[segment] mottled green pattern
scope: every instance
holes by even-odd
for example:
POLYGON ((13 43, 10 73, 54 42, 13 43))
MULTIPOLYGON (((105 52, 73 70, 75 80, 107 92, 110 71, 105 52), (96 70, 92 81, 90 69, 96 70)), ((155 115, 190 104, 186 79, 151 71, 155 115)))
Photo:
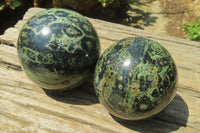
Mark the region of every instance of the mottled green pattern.
POLYGON ((121 40, 114 44, 105 51, 100 58, 97 63, 94 76, 94 84, 97 96, 98 96, 100 101, 108 110, 112 114, 120 118, 134 120, 146 118, 155 114, 159 112, 168 105, 175 95, 176 89, 177 72, 176 67, 172 58, 166 49, 159 44, 154 41, 143 38, 137 37, 135 38, 128 38, 121 40))
POLYGON ((93 70, 100 53, 99 40, 96 32, 94 28, 90 22, 86 18, 80 14, 74 11, 58 8, 54 8, 46 10, 40 12, 31 18, 23 27, 19 36, 18 41, 17 50, 18 48, 18 56, 24 71, 31 79, 43 87, 49 89, 61 89, 63 88, 68 89, 77 86, 87 79, 89 75, 93 70))
POLYGON ((104 6, 105 6, 114 2, 114 0, 97 0, 104 6))

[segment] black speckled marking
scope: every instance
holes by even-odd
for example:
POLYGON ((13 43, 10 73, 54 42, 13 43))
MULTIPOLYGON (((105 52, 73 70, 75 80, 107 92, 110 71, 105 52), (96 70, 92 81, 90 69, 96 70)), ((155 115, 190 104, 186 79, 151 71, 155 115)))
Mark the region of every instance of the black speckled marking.
POLYGON ((17 48, 18 52, 18 56, 21 64, 26 74, 34 81, 43 87, 49 89, 69 89, 77 86, 87 79, 90 73, 94 71, 94 67, 99 56, 100 51, 99 40, 96 32, 94 28, 90 22, 83 16, 76 12, 70 10, 55 8, 42 11, 32 17, 23 27, 19 35, 17 48))
POLYGON ((156 42, 151 40, 139 37, 133 38, 127 38, 119 41, 114 44, 105 51, 100 58, 97 63, 94 76, 94 84, 96 93, 99 98, 100 102, 114 115, 121 118, 134 120, 141 119, 151 116, 159 112, 166 107, 175 95, 176 89, 177 76, 177 72, 175 64, 171 56, 166 49, 156 42))

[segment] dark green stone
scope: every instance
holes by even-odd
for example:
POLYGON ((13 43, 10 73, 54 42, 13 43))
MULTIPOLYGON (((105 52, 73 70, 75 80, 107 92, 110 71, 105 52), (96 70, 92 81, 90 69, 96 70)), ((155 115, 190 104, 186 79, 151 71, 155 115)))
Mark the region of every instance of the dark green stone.
POLYGON ((95 65, 99 57, 100 50, 99 41, 97 34, 94 28, 90 22, 86 18, 80 14, 74 11, 58 8, 53 8, 46 10, 42 11, 32 17, 23 27, 21 31, 18 39, 18 43, 17 47, 19 60, 22 66, 24 71, 28 76, 28 77, 41 86, 47 89, 68 89, 76 87, 89 78, 89 76, 94 70, 95 65))
POLYGON ((177 72, 175 64, 172 58, 166 49, 158 43, 154 41, 147 39, 139 37, 131 38, 131 37, 119 41, 114 44, 106 50, 99 59, 96 66, 95 70, 94 79, 94 84, 96 93, 101 103, 107 108, 109 112, 115 116, 123 119, 134 120, 143 119, 151 116, 159 112, 165 108, 175 96, 176 90, 177 76, 177 72))

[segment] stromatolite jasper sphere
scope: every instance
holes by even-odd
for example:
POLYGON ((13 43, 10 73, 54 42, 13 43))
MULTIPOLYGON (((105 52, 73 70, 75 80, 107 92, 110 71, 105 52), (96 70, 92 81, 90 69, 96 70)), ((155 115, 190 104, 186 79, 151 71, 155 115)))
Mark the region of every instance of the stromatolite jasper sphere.
POLYGON ((54 8, 45 10, 38 13, 28 20, 28 21, 23 27, 21 31, 18 39, 18 43, 17 47, 19 60, 24 71, 28 76, 28 77, 41 86, 46 89, 70 89, 76 87, 89 78, 89 76, 94 70, 94 68, 99 57, 100 49, 99 40, 96 32, 94 28, 90 22, 86 18, 80 14, 74 11, 58 8, 54 8))
POLYGON ((154 41, 147 39, 139 37, 131 37, 119 41, 114 44, 106 50, 104 52, 98 61, 95 69, 94 80, 94 84, 96 93, 100 101, 108 110, 111 114, 115 116, 123 119, 132 120, 137 120, 146 118, 151 116, 159 112, 165 108, 175 96, 176 90, 177 74, 177 70, 174 62, 172 58, 166 49, 158 43, 154 41))

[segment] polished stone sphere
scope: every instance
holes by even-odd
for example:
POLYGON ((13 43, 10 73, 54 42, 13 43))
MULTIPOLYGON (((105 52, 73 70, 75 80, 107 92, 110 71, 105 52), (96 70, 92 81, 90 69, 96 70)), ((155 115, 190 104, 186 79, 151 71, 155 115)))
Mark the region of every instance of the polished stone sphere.
POLYGON ((74 11, 58 8, 53 8, 51 9, 45 10, 38 13, 28 20, 28 21, 23 27, 21 31, 19 36, 17 45, 18 55, 19 60, 23 69, 27 76, 42 87, 46 89, 70 89, 76 87, 89 78, 89 77, 94 70, 95 65, 99 57, 100 52, 100 48, 98 36, 94 28, 90 22, 86 18, 80 14, 74 11))
POLYGON ((137 120, 146 118, 158 113, 166 107, 174 97, 176 92, 177 74, 177 70, 174 62, 171 56, 165 48, 158 43, 154 41, 145 38, 137 37, 131 37, 119 41, 114 44, 107 49, 98 60, 95 70, 94 79, 94 85, 96 93, 99 99, 100 103, 102 103, 111 114, 122 119, 133 120, 137 120))

